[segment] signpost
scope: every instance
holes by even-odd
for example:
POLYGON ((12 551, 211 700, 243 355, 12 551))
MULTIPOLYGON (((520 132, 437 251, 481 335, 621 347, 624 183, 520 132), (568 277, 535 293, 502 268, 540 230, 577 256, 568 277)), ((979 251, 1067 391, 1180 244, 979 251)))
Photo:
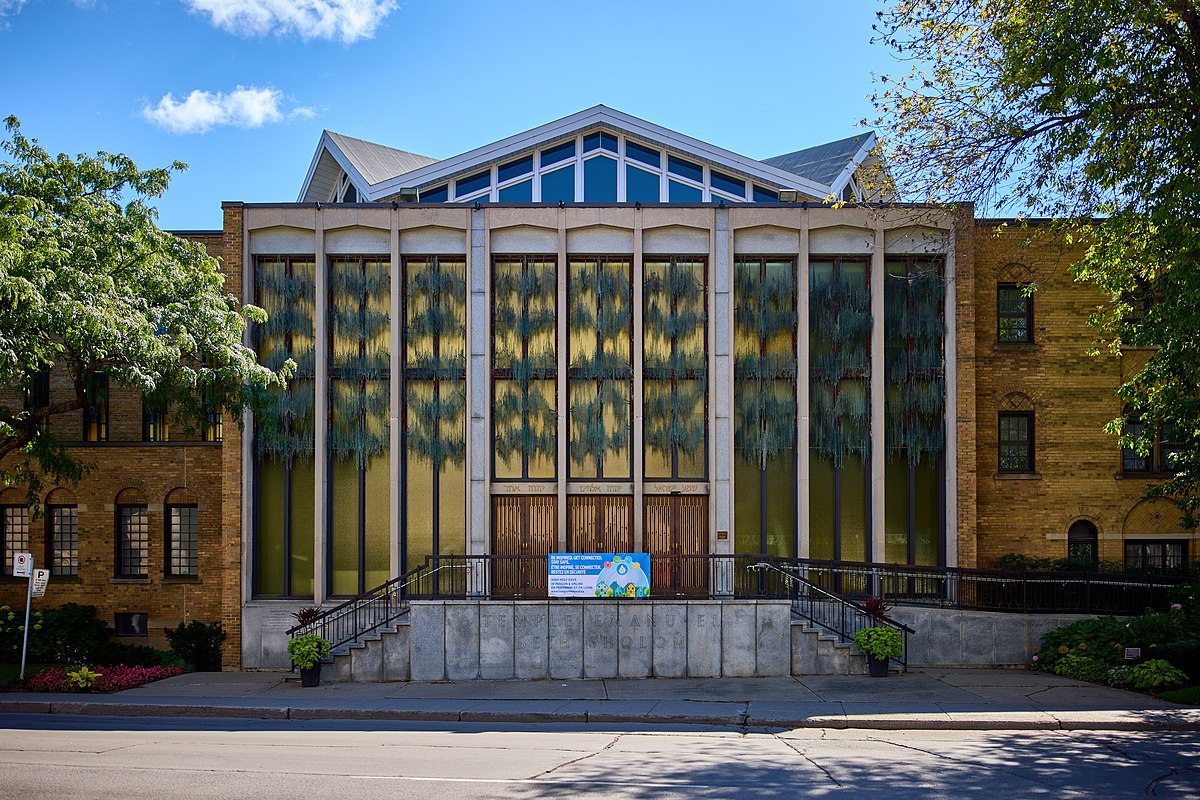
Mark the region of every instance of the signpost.
POLYGON ((26 552, 14 553, 13 566, 13 577, 27 577, 28 583, 20 674, 20 680, 24 680, 29 633, 31 606, 33 597, 44 597, 49 578, 49 570, 35 569, 33 554, 26 552))

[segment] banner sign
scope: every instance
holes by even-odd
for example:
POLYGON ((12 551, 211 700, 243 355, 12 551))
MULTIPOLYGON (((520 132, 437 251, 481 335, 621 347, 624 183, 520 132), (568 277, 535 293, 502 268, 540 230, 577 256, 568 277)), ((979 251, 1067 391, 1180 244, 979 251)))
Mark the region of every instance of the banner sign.
POLYGON ((548 588, 550 597, 646 598, 650 593, 650 564, 649 553, 551 553, 548 557, 548 588))

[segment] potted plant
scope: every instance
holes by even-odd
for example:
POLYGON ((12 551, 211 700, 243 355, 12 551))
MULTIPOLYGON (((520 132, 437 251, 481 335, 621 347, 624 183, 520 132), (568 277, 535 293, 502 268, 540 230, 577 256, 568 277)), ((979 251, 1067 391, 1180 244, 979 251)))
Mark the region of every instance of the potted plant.
POLYGON ((321 661, 330 654, 330 642, 318 634, 307 634, 289 640, 287 647, 288 653, 292 660, 300 670, 301 678, 301 686, 306 687, 314 687, 319 685, 321 661))
POLYGON ((875 626, 857 631, 854 635, 854 642, 859 651, 868 657, 869 674, 873 677, 887 677, 889 660, 903 655, 903 640, 899 630, 886 626, 875 626))
POLYGON ((872 596, 866 599, 861 606, 862 610, 873 623, 872 627, 857 631, 854 636, 855 646, 868 658, 869 674, 873 677, 887 677, 889 660, 903 655, 903 639, 899 630, 886 624, 886 616, 889 606, 882 598, 872 596))

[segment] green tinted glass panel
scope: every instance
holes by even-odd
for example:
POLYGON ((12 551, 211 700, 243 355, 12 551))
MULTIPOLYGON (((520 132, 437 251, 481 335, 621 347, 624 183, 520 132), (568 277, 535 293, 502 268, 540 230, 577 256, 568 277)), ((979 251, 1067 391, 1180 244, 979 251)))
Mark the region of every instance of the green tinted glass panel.
POLYGON ((330 593, 336 596, 350 596, 358 594, 358 537, 359 526, 358 503, 358 470, 354 462, 334 460, 330 475, 331 485, 330 507, 331 523, 329 533, 331 561, 331 576, 330 593))
POLYGON ((364 524, 366 545, 364 579, 365 588, 369 590, 388 581, 390 570, 390 508, 389 485, 389 455, 385 452, 371 458, 366 469, 365 480, 365 517, 364 524))
POLYGON ((767 517, 766 522, 767 554, 779 557, 795 557, 796 519, 795 499, 796 485, 796 477, 794 453, 789 450, 768 461, 766 471, 766 483, 767 517))
POLYGON ((861 458, 848 457, 844 465, 841 475, 841 559, 845 561, 865 561, 869 536, 866 511, 868 485, 865 464, 861 458))
POLYGON ((916 565, 937 565, 938 559, 940 528, 940 497, 941 471, 938 466, 924 460, 915 466, 916 511, 915 542, 916 565))
POLYGON ((307 463, 295 462, 292 469, 291 500, 291 596, 312 597, 314 589, 314 537, 315 533, 314 516, 314 466, 311 461, 307 463))
POLYGON ((413 458, 410 453, 406 473, 406 480, 404 485, 406 518, 405 525, 406 560, 403 570, 408 571, 419 567, 427 556, 433 554, 433 518, 431 498, 435 497, 433 486, 433 472, 428 462, 413 458))
POLYGON ((760 473, 757 465, 738 456, 735 460, 735 490, 734 494, 735 552, 746 554, 764 553, 761 532, 760 473))
POLYGON ((284 571, 286 555, 284 545, 284 506, 286 473, 282 465, 276 462, 267 461, 258 466, 258 500, 257 561, 258 593, 265 595, 283 595, 287 593, 284 583, 284 571))
POLYGON ((466 552, 466 473, 464 463, 448 463, 439 477, 438 483, 439 525, 439 553, 444 554, 461 554, 466 552))
POLYGON ((809 499, 810 509, 810 558, 821 560, 830 560, 834 558, 834 470, 831 462, 812 453, 810 463, 809 499))
POLYGON ((889 563, 908 563, 908 463, 902 460, 894 460, 886 462, 885 471, 885 552, 883 560, 889 563))

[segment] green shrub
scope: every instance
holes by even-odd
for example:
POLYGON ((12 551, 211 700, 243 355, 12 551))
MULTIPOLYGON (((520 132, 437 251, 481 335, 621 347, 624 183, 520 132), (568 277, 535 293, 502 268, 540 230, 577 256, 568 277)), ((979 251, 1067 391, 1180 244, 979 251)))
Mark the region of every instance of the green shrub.
POLYGON ((1033 572, 1056 571, 1079 572, 1083 571, 1100 572, 1124 572, 1126 567, 1120 561, 1100 560, 1095 563, 1089 561, 1066 558, 1035 557, 1017 553, 1009 553, 996 558, 991 564, 992 569, 1011 571, 1029 571, 1033 572))
POLYGON ((100 664, 123 664, 129 666, 151 667, 164 665, 164 657, 169 651, 159 650, 145 645, 136 645, 109 639, 93 651, 88 659, 91 663, 100 664))
MULTIPOLYGON (((21 656, 24 631, 24 606, 18 609, 7 605, 0 605, 0 663, 19 663, 21 656)), ((33 611, 30 617, 31 634, 40 630, 42 611, 33 611)))
POLYGON ((1138 664, 1132 668, 1131 675, 1133 686, 1138 689, 1149 690, 1169 689, 1185 685, 1187 681, 1187 676, 1164 659, 1153 659, 1138 664))
POLYGON ((854 635, 854 642, 859 651, 869 656, 879 659, 893 659, 900 658, 903 654, 903 640, 899 630, 891 627, 879 626, 859 630, 854 635))
POLYGON ((1092 619, 1080 620, 1043 635, 1039 652, 1039 662, 1042 669, 1054 671, 1057 661, 1071 652, 1086 655, 1111 667, 1122 662, 1124 647, 1129 646, 1129 630, 1121 620, 1109 616, 1092 619))
POLYGON ((174 629, 166 629, 165 634, 175 655, 191 665, 195 671, 206 672, 221 671, 221 646, 227 635, 223 630, 219 622, 205 623, 195 620, 185 625, 182 623, 174 629))
POLYGON ((1107 676, 1107 682, 1110 687, 1123 688, 1130 686, 1132 682, 1132 665, 1120 665, 1109 669, 1107 676))
POLYGON ((310 669, 330 654, 330 642, 317 634, 307 634, 289 640, 287 646, 288 653, 292 661, 301 669, 310 669))
POLYGON ((1184 637, 1184 615, 1177 611, 1170 610, 1163 612, 1147 612, 1126 621, 1126 629, 1128 630, 1126 646, 1141 647, 1144 651, 1155 645, 1175 641, 1184 637))
POLYGON ((31 636, 30 657, 39 661, 50 663, 94 661, 94 654, 109 641, 110 630, 104 622, 96 618, 95 606, 69 603, 58 608, 46 610, 42 616, 41 629, 36 636, 31 636))
POLYGON ((1151 646, 1148 653, 1151 657, 1166 660, 1187 674, 1193 682, 1200 682, 1200 634, 1193 633, 1176 641, 1151 646))
POLYGON ((1054 667, 1055 674, 1072 679, 1097 683, 1106 682, 1110 669, 1108 665, 1092 657, 1075 653, 1070 653, 1058 660, 1054 667))

